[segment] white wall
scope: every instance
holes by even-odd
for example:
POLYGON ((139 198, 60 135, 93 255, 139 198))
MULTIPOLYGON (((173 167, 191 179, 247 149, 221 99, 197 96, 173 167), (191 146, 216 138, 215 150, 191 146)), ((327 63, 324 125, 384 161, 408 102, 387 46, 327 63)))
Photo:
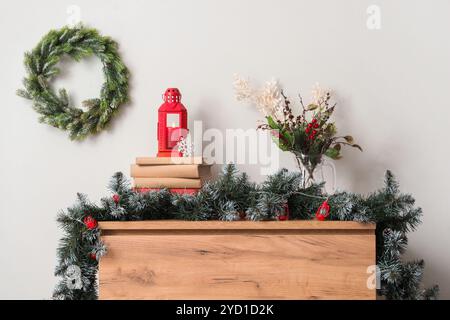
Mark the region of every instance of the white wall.
MULTIPOLYGON (((176 86, 181 89, 191 120, 202 119, 207 127, 226 128, 252 128, 260 116, 253 108, 245 107, 234 100, 231 84, 234 72, 262 81, 275 75, 293 97, 299 90, 308 95, 312 84, 317 81, 336 90, 339 102, 336 119, 342 133, 352 133, 364 148, 364 153, 348 149, 337 164, 339 188, 365 193, 381 186, 385 169, 390 168, 399 177, 403 191, 413 193, 424 212, 423 225, 410 238, 408 257, 423 257, 426 261, 426 283, 439 282, 443 298, 450 298, 450 256, 448 245, 450 240, 449 189, 450 170, 446 163, 449 156, 448 127, 450 113, 448 91, 450 76, 450 43, 448 39, 450 2, 446 0, 424 1, 399 0, 293 1, 258 0, 196 1, 116 1, 54 0, 30 1, 16 0, 0 2, 1 76, 0 213, 0 298, 49 298, 56 280, 53 275, 57 242, 61 234, 55 222, 57 211, 73 204, 76 192, 86 193, 94 201, 106 194, 106 182, 115 171, 127 171, 135 156, 156 154, 156 111, 165 87, 176 86), (31 49, 49 29, 61 27, 67 21, 66 7, 72 3, 81 7, 83 22, 118 40, 124 60, 132 73, 131 94, 132 102, 114 122, 109 131, 80 143, 69 141, 65 133, 37 122, 37 116, 27 101, 15 96, 15 90, 20 87, 24 71, 22 63, 24 51, 31 49), (381 7, 381 30, 368 30, 366 9, 372 3, 381 7)), ((102 81, 99 63, 93 58, 78 65, 68 62, 57 84, 66 87, 78 101, 96 95, 102 81)), ((294 169, 293 160, 284 155, 282 165, 294 169)), ((258 179, 256 168, 247 168, 258 179)))

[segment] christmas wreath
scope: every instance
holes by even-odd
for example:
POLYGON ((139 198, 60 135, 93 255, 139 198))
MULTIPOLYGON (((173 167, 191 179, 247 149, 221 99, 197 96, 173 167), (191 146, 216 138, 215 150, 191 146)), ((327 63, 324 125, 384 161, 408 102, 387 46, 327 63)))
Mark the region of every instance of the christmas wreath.
POLYGON ((18 95, 33 101, 33 107, 40 115, 39 121, 61 129, 69 131, 71 140, 81 140, 104 129, 111 119, 117 112, 121 104, 128 100, 128 70, 119 57, 117 43, 110 38, 100 35, 97 30, 80 26, 74 28, 64 27, 59 30, 52 30, 46 35, 41 40, 31 52, 25 53, 24 63, 28 74, 23 81, 24 89, 17 90, 18 95), (92 55, 96 56, 102 61, 105 81, 101 88, 100 97, 86 100, 81 104, 86 108, 86 112, 70 104, 69 95, 65 89, 60 89, 57 93, 52 90, 50 82, 59 72, 57 65, 63 55, 69 56, 77 61, 92 55))
POLYGON ((407 240, 406 233, 416 228, 421 223, 421 209, 416 207, 414 199, 409 195, 400 193, 398 184, 389 170, 386 174, 385 187, 367 196, 345 192, 339 192, 332 195, 324 195, 321 184, 314 184, 307 188, 301 188, 302 177, 300 173, 291 173, 284 169, 268 178, 261 184, 252 183, 245 173, 239 174, 234 165, 227 165, 222 175, 216 180, 208 183, 195 195, 187 195, 173 194, 166 190, 141 193, 134 191, 121 173, 115 173, 109 185, 112 195, 102 199, 100 205, 92 203, 83 195, 79 194, 77 203, 58 215, 58 221, 65 233, 58 248, 58 263, 55 274, 62 278, 54 292, 54 299, 97 299, 97 263, 107 249, 101 240, 97 221, 174 219, 193 220, 267 220, 278 219, 287 202, 290 213, 290 219, 312 219, 316 217, 316 212, 325 206, 329 212, 328 219, 333 220, 369 222, 377 222, 376 236, 377 240, 376 257, 380 271, 381 287, 377 292, 389 299, 433 299, 437 297, 438 286, 423 290, 421 283, 424 266, 423 261, 404 262, 400 257, 406 248, 407 240))

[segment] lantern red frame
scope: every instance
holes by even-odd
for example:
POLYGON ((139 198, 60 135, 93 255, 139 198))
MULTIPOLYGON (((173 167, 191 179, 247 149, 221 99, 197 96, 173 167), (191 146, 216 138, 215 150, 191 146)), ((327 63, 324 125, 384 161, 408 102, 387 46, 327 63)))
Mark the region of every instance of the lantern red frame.
POLYGON ((157 156, 161 157, 182 156, 181 153, 174 149, 179 140, 187 135, 187 111, 185 107, 181 102, 181 92, 176 88, 168 88, 163 95, 164 102, 158 110, 158 152, 157 156), (177 124, 173 123, 168 123, 167 118, 169 115, 177 117, 177 124))

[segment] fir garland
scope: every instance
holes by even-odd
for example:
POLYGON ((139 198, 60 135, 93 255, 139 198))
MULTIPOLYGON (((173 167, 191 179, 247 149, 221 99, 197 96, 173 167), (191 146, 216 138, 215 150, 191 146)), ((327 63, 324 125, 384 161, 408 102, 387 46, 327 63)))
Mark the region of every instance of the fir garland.
POLYGON ((27 74, 23 81, 24 88, 17 91, 18 95, 33 101, 33 107, 40 115, 39 121, 58 128, 69 131, 71 140, 81 140, 90 134, 94 134, 103 130, 119 109, 119 106, 128 100, 128 70, 121 60, 117 50, 118 46, 111 38, 100 35, 97 30, 80 26, 74 28, 64 27, 59 30, 52 30, 46 34, 32 51, 25 53, 24 63, 26 68, 27 74), (82 101, 86 111, 71 105, 67 91, 61 88, 57 94, 52 89, 49 82, 60 72, 56 65, 64 54, 78 61, 95 54, 102 62, 105 81, 101 89, 100 97, 82 101))
POLYGON ((112 196, 101 199, 100 205, 89 202, 84 195, 78 194, 78 201, 74 206, 59 214, 58 221, 65 233, 58 249, 58 264, 55 274, 62 277, 54 292, 54 299, 93 299, 97 298, 96 277, 100 257, 105 254, 106 249, 100 238, 100 232, 95 221, 173 219, 196 220, 236 220, 244 218, 251 220, 274 220, 282 211, 286 201, 290 207, 290 219, 313 219, 316 210, 326 196, 331 207, 330 220, 369 222, 377 222, 376 236, 377 240, 376 260, 381 272, 381 288, 377 293, 389 299, 436 299, 438 292, 438 285, 426 290, 421 287, 421 283, 424 266, 423 261, 403 262, 400 257, 405 250, 407 242, 406 233, 415 229, 421 223, 421 209, 416 207, 414 199, 409 195, 401 194, 398 185, 391 172, 387 171, 383 188, 365 197, 358 194, 343 192, 327 195, 323 194, 321 185, 313 185, 305 189, 300 188, 302 178, 300 173, 292 173, 284 169, 269 177, 261 184, 251 183, 245 173, 238 174, 235 165, 227 165, 218 179, 205 185, 196 195, 186 195, 172 194, 166 190, 139 193, 134 191, 121 172, 114 175, 109 186, 112 196), (80 272, 76 277, 72 276, 74 267, 80 272))

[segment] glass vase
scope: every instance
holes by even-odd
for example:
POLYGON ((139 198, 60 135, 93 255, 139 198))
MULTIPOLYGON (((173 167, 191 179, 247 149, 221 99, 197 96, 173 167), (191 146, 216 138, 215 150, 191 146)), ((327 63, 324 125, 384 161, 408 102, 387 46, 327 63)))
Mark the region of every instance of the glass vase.
POLYGON ((323 187, 325 192, 329 193, 333 193, 336 189, 336 171, 333 162, 326 160, 322 155, 318 156, 313 156, 301 154, 294 154, 297 165, 302 175, 302 179, 301 186, 304 189, 309 187, 315 184, 319 184, 323 183, 323 187))

